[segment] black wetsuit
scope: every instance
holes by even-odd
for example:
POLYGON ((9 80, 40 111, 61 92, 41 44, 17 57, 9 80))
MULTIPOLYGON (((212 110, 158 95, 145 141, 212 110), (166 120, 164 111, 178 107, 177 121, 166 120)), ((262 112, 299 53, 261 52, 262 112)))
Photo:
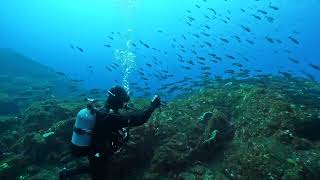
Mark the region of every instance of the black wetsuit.
MULTIPOLYGON (((96 122, 93 135, 93 140, 92 145, 88 151, 86 150, 89 161, 90 167, 81 167, 71 170, 67 170, 65 177, 69 177, 80 174, 88 173, 92 173, 92 180, 103 180, 106 176, 107 166, 110 158, 113 153, 111 149, 111 145, 114 132, 126 127, 130 127, 139 126, 145 123, 150 117, 152 113, 157 107, 157 105, 151 105, 143 110, 139 110, 132 112, 123 114, 109 113, 101 111, 96 111, 96 122)), ((82 151, 73 145, 73 151, 77 153, 82 151)))

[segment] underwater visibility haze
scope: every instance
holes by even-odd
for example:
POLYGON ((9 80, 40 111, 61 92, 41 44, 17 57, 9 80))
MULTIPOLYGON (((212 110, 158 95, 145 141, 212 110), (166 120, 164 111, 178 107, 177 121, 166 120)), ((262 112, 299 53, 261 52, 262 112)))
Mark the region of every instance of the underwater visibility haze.
MULTIPOLYGON (((103 0, 46 0, 2 0, 0 8, 0 168, 0 179, 57 179, 59 171, 64 167, 72 167, 87 164, 86 160, 65 157, 68 152, 72 130, 77 113, 86 106, 85 98, 96 98, 99 106, 103 106, 109 89, 116 85, 124 87, 131 98, 130 106, 140 109, 148 105, 154 94, 159 95, 164 105, 152 115, 149 121, 140 127, 132 128, 129 142, 125 144, 121 152, 113 156, 108 179, 320 179, 320 50, 320 1, 316 0, 103 0)), ((78 179, 91 179, 87 174, 78 179)))

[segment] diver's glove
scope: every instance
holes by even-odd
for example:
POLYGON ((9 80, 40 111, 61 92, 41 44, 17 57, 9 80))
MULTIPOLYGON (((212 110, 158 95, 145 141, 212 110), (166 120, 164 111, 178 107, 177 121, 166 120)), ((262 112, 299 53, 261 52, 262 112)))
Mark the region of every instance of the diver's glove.
POLYGON ((151 108, 153 112, 156 108, 160 107, 161 103, 160 97, 157 95, 155 95, 152 100, 151 103, 151 108))

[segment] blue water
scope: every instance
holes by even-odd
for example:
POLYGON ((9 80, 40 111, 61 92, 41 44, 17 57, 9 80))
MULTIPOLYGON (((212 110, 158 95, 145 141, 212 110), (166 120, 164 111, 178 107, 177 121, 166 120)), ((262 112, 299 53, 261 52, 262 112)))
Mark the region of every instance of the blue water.
POLYGON ((0 48, 11 48, 60 72, 65 72, 70 79, 84 79, 83 87, 88 89, 97 88, 108 88, 115 84, 114 80, 122 81, 124 74, 121 69, 111 72, 104 67, 120 61, 114 55, 116 49, 131 52, 135 57, 136 65, 129 77, 129 81, 141 83, 137 71, 142 68, 147 72, 166 70, 176 75, 169 80, 162 82, 155 78, 150 78, 148 86, 158 88, 160 83, 179 81, 185 76, 194 77, 199 77, 200 73, 199 67, 193 66, 192 72, 182 69, 177 54, 182 55, 185 60, 191 59, 195 60, 196 56, 191 53, 190 49, 197 51, 199 56, 209 58, 207 53, 215 53, 224 59, 218 64, 210 64, 213 75, 224 75, 224 69, 235 69, 230 65, 234 62, 239 62, 245 65, 247 69, 258 69, 266 73, 272 73, 277 74, 278 71, 288 71, 299 76, 303 76, 300 71, 303 70, 320 79, 320 71, 310 68, 309 63, 320 65, 319 43, 320 39, 320 2, 316 0, 303 1, 299 0, 209 0, 205 1, 201 0, 115 0, 102 1, 73 0, 2 0, 0 8, 0 48), (203 36, 199 39, 192 35, 194 33, 199 34, 205 29, 204 25, 211 26, 205 32, 211 34, 210 38, 203 36), (154 55, 162 64, 151 68, 147 67, 145 63, 151 62, 154 55), (274 17, 274 23, 268 22, 264 15, 256 10, 267 11, 267 16, 274 17), (155 48, 160 49, 161 53, 144 47, 139 42, 140 40, 155 48), (265 37, 269 37, 281 40, 282 43, 269 43, 265 37), (172 47, 172 43, 176 46, 181 43, 188 52, 182 53, 177 47, 172 47), (214 13, 207 9, 212 7, 217 13, 216 18, 207 19, 204 15, 213 17, 214 13), (189 15, 195 19, 190 28, 186 23, 189 15), (212 47, 198 47, 205 41, 210 42, 212 47), (70 47, 71 44, 83 48, 84 53, 70 47), (290 35, 299 41, 299 45, 295 44, 288 38, 290 35), (292 63, 287 57, 292 57, 299 60, 299 64, 292 63), (120 32, 121 35, 113 35, 114 40, 108 39, 112 32, 120 32), (129 40, 137 44, 137 48, 126 45, 129 40), (251 33, 244 31, 241 25, 250 27, 251 33), (226 53, 233 56, 237 59, 232 60, 225 57, 226 53), (231 43, 223 43, 219 38, 227 38, 231 43), (240 36, 242 43, 237 42, 233 36, 240 36), (245 42, 246 39, 254 41, 254 45, 245 42), (225 24, 221 19, 226 20, 226 16, 231 19, 225 24), (258 15, 263 19, 259 20, 251 15, 258 15), (279 10, 271 9, 269 5, 278 7, 279 10), (249 58, 249 62, 245 62, 241 57, 249 58), (104 44, 110 44, 112 48, 106 48, 104 44), (182 35, 186 36, 186 40, 182 39, 182 35), (93 66, 91 73, 89 66, 93 66), (177 44, 172 40, 176 38, 177 44), (158 33, 160 29, 164 33, 158 33), (290 50, 290 54, 285 50, 290 50))

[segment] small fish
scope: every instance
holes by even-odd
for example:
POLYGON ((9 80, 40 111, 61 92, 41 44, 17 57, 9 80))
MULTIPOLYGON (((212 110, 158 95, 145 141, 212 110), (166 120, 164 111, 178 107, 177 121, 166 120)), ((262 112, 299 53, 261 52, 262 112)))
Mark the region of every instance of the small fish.
POLYGON ((240 67, 244 67, 242 64, 238 63, 232 63, 233 66, 236 66, 242 68, 240 67))
POLYGON ((246 31, 249 32, 251 32, 250 28, 243 25, 240 26, 246 31))
POLYGON ((212 44, 206 41, 203 42, 210 47, 212 47, 212 44))
POLYGON ((310 63, 309 66, 316 70, 319 70, 320 72, 320 66, 318 65, 317 65, 310 63))
POLYGON ((195 4, 195 7, 199 8, 201 7, 197 4, 195 4))
POLYGON ((201 70, 211 70, 211 67, 209 66, 203 66, 202 65, 201 70))
POLYGON ((210 34, 203 32, 200 33, 203 34, 205 36, 209 37, 210 35, 210 34))
POLYGON ((269 14, 265 11, 261 10, 260 10, 256 10, 259 12, 265 15, 269 14))
POLYGON ((81 48, 77 46, 76 48, 81 52, 83 52, 85 51, 81 48))
POLYGON ((216 59, 221 61, 223 59, 221 57, 215 56, 217 57, 213 57, 216 59))
POLYGON ((187 61, 187 63, 191 65, 195 65, 193 61, 191 60, 187 61))
POLYGON ((252 16, 259 20, 261 20, 261 17, 257 15, 253 14, 252 16))
POLYGON ((138 73, 142 76, 146 75, 145 74, 144 72, 138 71, 138 73))
POLYGON ((234 60, 235 58, 235 57, 230 55, 226 55, 226 57, 234 60))
POLYGON ((246 69, 239 68, 241 69, 239 70, 245 73, 250 73, 250 70, 246 69))
POLYGON ((216 15, 217 14, 215 10, 212 8, 206 8, 211 11, 216 15))
POLYGON ((183 66, 181 67, 187 70, 191 70, 191 67, 185 66, 183 66))
POLYGON ((110 67, 105 66, 105 68, 111 72, 113 70, 109 68, 110 67))
POLYGON ((208 15, 204 15, 205 18, 210 19, 211 19, 208 15))
POLYGON ((289 60, 296 64, 300 63, 300 61, 294 58, 290 57, 288 57, 289 60))
POLYGON ((111 40, 115 39, 113 37, 109 36, 107 37, 111 40))
POLYGON ((70 48, 74 49, 74 47, 71 43, 70 46, 70 48))
POLYGON ((276 10, 280 10, 279 9, 278 7, 269 5, 269 8, 276 10))
POLYGON ((223 19, 219 19, 222 21, 227 24, 228 22, 225 20, 223 19))
POLYGON ((190 16, 189 16, 188 17, 191 22, 194 21, 196 20, 192 17, 190 16))
POLYGON ((67 75, 66 74, 62 72, 56 72, 56 74, 63 76, 67 75))
POLYGON ((242 57, 242 59, 248 62, 249 62, 249 59, 245 57, 242 57))
POLYGON ((265 37, 270 43, 274 43, 274 40, 273 39, 269 37, 265 37))
POLYGON ((214 63, 218 63, 218 61, 213 59, 210 59, 210 61, 214 63))
POLYGON ((253 45, 254 43, 254 42, 250 40, 246 40, 248 43, 253 45))
POLYGON ((137 45, 135 43, 131 42, 132 46, 137 47, 137 45))
POLYGON ((198 57, 200 56, 196 57, 200 60, 207 60, 203 57, 198 57))
POLYGON ((291 36, 287 37, 293 42, 298 45, 300 44, 299 41, 291 36))
POLYGON ((229 42, 228 40, 224 38, 220 38, 220 40, 226 43, 230 43, 229 42))
POLYGON ((269 16, 265 16, 266 19, 271 23, 273 23, 275 19, 274 18, 269 16))
POLYGON ((278 43, 282 43, 282 41, 278 39, 274 40, 278 43))
POLYGON ((104 46, 108 48, 113 47, 111 45, 107 44, 105 45, 104 46))
POLYGON ((74 79, 70 81, 78 83, 80 82, 83 82, 85 80, 78 80, 74 79))
POLYGON ((140 43, 147 48, 150 48, 150 46, 145 43, 144 42, 140 40, 140 43))
POLYGON ((207 65, 203 62, 198 62, 196 63, 203 65, 207 65))
POLYGON ((208 55, 212 57, 216 57, 217 55, 212 53, 208 53, 208 55))
POLYGON ((155 48, 150 48, 153 50, 160 52, 161 51, 155 48))
POLYGON ((197 34, 193 33, 193 37, 194 36, 198 38, 199 38, 201 37, 197 34))
POLYGON ((278 73, 288 78, 291 78, 292 76, 293 75, 287 72, 283 72, 279 70, 278 73))
POLYGON ((116 63, 113 63, 114 66, 119 67, 120 67, 120 65, 116 63))
POLYGON ((209 29, 211 28, 207 25, 203 26, 208 29, 209 29))
POLYGON ((236 39, 237 39, 237 40, 240 44, 241 40, 240 37, 236 36, 232 36, 236 39))

